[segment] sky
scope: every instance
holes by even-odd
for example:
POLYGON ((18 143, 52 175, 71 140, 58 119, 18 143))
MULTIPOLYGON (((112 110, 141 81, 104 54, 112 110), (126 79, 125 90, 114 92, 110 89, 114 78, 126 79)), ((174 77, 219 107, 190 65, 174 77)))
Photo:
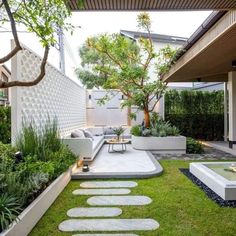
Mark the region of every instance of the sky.
MULTIPOLYGON (((69 21, 76 27, 73 36, 65 32, 65 48, 66 70, 66 75, 75 79, 74 69, 79 66, 80 60, 78 54, 78 49, 85 41, 90 36, 97 35, 101 33, 119 33, 121 29, 134 31, 138 30, 136 19, 139 12, 77 12, 72 14, 72 17, 69 21)), ((152 32, 157 33, 175 36, 180 36, 189 38, 192 34, 202 23, 211 12, 207 11, 181 12, 167 12, 164 11, 160 12, 149 12, 152 24, 152 32)), ((20 33, 20 41, 27 45, 28 47, 37 52, 37 54, 42 55, 43 51, 36 37, 29 33, 20 33)), ((9 41, 12 37, 10 33, 2 33, 0 28, 0 55, 4 54, 10 49, 10 45, 9 41)), ((59 52, 55 48, 51 50, 49 57, 49 62, 58 68, 59 60, 59 52)))

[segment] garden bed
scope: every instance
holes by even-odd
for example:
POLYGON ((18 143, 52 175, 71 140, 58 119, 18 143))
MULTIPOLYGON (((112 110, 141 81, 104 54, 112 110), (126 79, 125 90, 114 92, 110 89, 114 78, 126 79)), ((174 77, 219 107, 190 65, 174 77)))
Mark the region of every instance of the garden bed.
POLYGON ((147 150, 151 151, 155 153, 172 153, 185 154, 186 152, 186 137, 182 136, 177 136, 157 137, 152 137, 154 136, 149 137, 135 136, 133 134, 132 139, 132 146, 134 149, 143 150, 147 150))
POLYGON ((4 231, 0 234, 2 236, 6 236, 25 235, 29 234, 34 227, 48 209, 67 185, 71 179, 71 173, 75 167, 75 165, 74 165, 67 171, 62 174, 47 187, 29 206, 19 215, 18 220, 17 222, 14 222, 8 230, 4 231))

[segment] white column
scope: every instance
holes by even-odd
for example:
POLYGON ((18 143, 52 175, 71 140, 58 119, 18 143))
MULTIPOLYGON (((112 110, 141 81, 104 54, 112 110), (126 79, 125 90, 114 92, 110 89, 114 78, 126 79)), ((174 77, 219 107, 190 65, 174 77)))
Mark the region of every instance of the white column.
POLYGON ((236 143, 236 71, 233 71, 228 73, 228 82, 229 100, 229 147, 232 148, 234 143, 235 145, 236 143))
POLYGON ((227 82, 225 82, 224 85, 224 141, 226 142, 228 138, 228 95, 227 86, 227 82))

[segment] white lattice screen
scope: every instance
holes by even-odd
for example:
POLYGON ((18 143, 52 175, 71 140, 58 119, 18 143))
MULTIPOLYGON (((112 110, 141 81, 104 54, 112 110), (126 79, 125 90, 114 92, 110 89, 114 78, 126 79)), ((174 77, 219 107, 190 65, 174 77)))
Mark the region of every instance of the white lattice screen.
MULTIPOLYGON (((51 118, 57 117, 59 129, 61 135, 65 135, 77 128, 86 125, 86 92, 79 84, 67 77, 51 65, 47 64, 46 69, 46 76, 38 85, 31 87, 18 87, 12 89, 12 140, 14 140, 15 135, 19 132, 22 126, 22 120, 24 119, 28 122, 33 120, 36 126, 44 125, 49 116, 51 118)), ((31 80, 39 74, 39 69, 41 58, 30 50, 23 46, 24 49, 12 60, 12 80, 18 79, 24 81, 31 80)))

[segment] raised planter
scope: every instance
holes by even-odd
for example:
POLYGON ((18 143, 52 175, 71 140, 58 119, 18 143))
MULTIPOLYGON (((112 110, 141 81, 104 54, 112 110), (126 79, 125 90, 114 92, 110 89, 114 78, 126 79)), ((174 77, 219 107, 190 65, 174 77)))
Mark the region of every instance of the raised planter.
POLYGON ((177 136, 157 137, 152 137, 154 136, 149 137, 133 136, 132 134, 132 146, 134 149, 141 150, 145 150, 152 151, 152 153, 161 153, 180 154, 185 154, 186 152, 186 137, 182 136, 177 136))
POLYGON ((69 182, 71 179, 71 173, 73 169, 75 166, 71 167, 69 170, 62 174, 47 187, 18 217, 19 219, 18 221, 13 223, 9 229, 4 231, 0 234, 0 236, 21 236, 28 235, 47 210, 52 204, 63 190, 69 182))

